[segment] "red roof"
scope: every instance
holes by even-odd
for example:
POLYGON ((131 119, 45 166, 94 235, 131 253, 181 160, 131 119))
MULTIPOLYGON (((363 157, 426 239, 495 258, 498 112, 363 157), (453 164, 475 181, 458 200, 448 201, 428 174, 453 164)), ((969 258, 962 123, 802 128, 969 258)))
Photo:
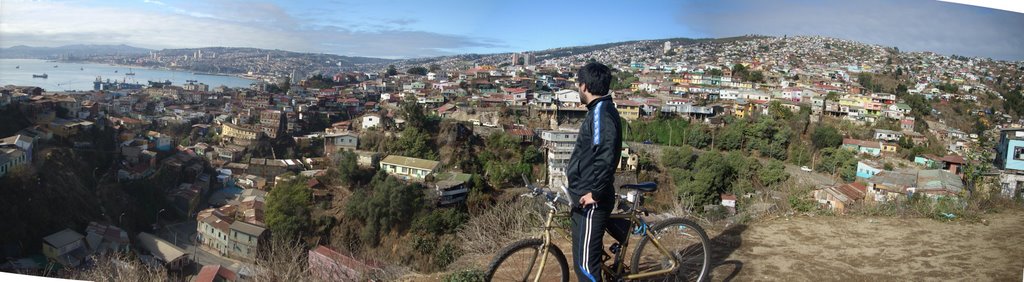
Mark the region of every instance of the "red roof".
POLYGON ((940 159, 944 162, 958 164, 966 164, 965 160, 962 156, 956 155, 948 155, 940 159))
POLYGON ((199 273, 194 281, 199 282, 211 282, 215 281, 216 277, 220 276, 226 280, 231 281, 237 280, 237 275, 232 271, 226 268, 219 265, 209 265, 203 267, 199 273))
POLYGON ((730 200, 734 201, 738 199, 737 198, 735 195, 731 194, 721 194, 721 200, 725 201, 726 200, 730 200))

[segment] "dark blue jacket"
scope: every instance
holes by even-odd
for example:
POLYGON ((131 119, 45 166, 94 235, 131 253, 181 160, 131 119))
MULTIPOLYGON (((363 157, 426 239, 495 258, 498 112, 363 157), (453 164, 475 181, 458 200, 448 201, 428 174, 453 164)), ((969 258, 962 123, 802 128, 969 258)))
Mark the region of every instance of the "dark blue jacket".
POLYGON ((620 116, 615 107, 610 95, 605 95, 588 102, 588 113, 580 128, 578 137, 566 171, 571 200, 575 203, 579 203, 579 198, 588 193, 593 193, 593 198, 599 202, 609 202, 614 199, 615 190, 614 185, 614 175, 620 160, 622 141, 620 116))

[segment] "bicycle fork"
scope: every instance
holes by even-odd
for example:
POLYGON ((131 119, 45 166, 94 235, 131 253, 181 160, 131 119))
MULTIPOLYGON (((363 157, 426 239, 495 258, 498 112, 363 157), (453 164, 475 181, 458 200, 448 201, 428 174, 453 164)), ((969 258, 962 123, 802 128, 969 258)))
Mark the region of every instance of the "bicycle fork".
MULTIPOLYGON (((552 227, 551 226, 554 216, 554 210, 549 210, 546 221, 544 230, 543 243, 538 251, 541 256, 538 270, 533 281, 535 282, 539 282, 542 275, 548 254, 547 250, 548 250, 551 243, 551 237, 550 235, 552 227)), ((527 276, 532 271, 533 265, 527 270, 527 276)), ((531 261, 537 261, 535 259, 531 261)))

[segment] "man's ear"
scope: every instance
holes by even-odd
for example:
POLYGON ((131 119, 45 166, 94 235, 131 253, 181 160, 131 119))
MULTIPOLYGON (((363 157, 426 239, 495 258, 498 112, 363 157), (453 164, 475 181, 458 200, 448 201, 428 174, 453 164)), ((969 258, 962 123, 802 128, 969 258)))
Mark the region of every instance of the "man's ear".
POLYGON ((579 91, 581 94, 587 92, 586 85, 581 83, 580 83, 578 84, 577 84, 579 91))

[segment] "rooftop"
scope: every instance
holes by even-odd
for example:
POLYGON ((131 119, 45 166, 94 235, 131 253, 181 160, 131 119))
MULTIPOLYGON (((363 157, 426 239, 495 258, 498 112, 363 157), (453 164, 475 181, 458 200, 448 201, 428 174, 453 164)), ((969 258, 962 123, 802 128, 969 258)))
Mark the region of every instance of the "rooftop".
POLYGON ((72 243, 81 240, 85 237, 83 235, 70 229, 65 229, 50 235, 43 238, 44 242, 50 245, 58 248, 72 243))
POLYGON ((438 166, 439 162, 435 161, 415 158, 395 155, 389 155, 380 162, 383 164, 391 164, 401 166, 410 167, 428 170, 433 170, 438 166))

